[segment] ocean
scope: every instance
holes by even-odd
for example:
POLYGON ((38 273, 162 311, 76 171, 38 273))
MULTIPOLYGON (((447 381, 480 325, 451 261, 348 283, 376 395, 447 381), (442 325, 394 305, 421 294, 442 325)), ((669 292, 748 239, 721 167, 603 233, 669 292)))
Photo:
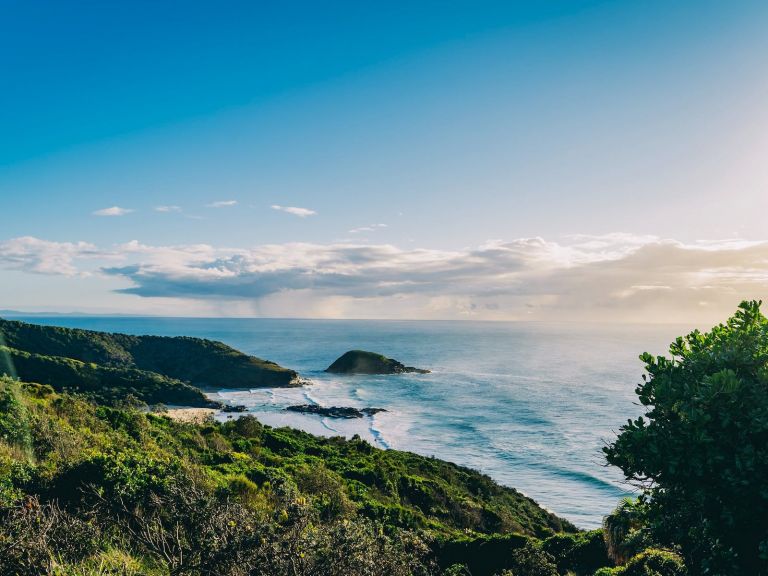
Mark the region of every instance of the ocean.
POLYGON ((664 353, 674 337, 687 331, 685 327, 666 325, 598 325, 472 322, 295 320, 287 319, 229 319, 38 316, 23 319, 36 323, 136 334, 183 335, 220 340, 240 350, 296 370, 312 383, 296 389, 227 390, 211 396, 235 404, 242 404, 265 424, 300 428, 316 434, 352 436, 356 433, 378 447, 404 450, 444 459, 482 471, 501 483, 515 488, 582 528, 597 528, 622 497, 633 494, 617 469, 606 466, 601 450, 626 420, 643 414, 633 392, 644 370, 638 356, 641 352, 664 353), (337 376, 324 373, 324 369, 349 349, 371 350, 397 359, 407 365, 430 369, 433 373, 386 376, 337 376), (285 406, 309 403, 323 406, 383 407, 386 411, 358 420, 343 420, 286 412, 285 406))

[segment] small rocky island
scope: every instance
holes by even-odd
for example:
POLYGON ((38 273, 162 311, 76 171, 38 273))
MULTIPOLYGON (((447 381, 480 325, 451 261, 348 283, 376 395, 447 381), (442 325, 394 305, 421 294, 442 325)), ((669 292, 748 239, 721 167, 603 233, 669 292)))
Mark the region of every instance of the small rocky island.
POLYGON ((325 407, 309 404, 302 405, 291 405, 284 410, 295 412, 318 415, 327 417, 348 419, 361 418, 364 416, 372 416, 377 413, 382 412, 386 412, 386 410, 381 408, 364 408, 360 409, 351 407, 325 407))
POLYGON ((359 350, 353 350, 345 353, 330 365, 325 371, 329 373, 350 375, 357 374, 380 375, 392 374, 413 373, 425 374, 431 372, 428 370, 406 366, 400 362, 377 353, 359 350))

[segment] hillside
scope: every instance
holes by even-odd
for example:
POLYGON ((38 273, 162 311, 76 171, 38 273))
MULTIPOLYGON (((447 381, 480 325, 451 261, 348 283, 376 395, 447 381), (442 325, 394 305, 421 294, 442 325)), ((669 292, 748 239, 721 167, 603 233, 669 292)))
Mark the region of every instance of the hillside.
MULTIPOLYGON (((572 526, 513 489, 502 487, 478 472, 435 459, 404 452, 377 449, 360 439, 320 438, 292 429, 273 429, 248 416, 222 424, 211 421, 202 425, 175 422, 166 416, 101 406, 36 384, 22 384, 0 376, 0 527, 0 563, 23 574, 46 573, 40 566, 68 566, 67 574, 92 574, 82 567, 116 561, 125 574, 336 574, 316 567, 336 553, 348 562, 364 562, 368 554, 382 553, 379 569, 349 569, 345 574, 427 574, 449 561, 479 566, 475 574, 489 573, 488 562, 503 568, 511 552, 560 531, 576 532, 572 526), (313 562, 311 569, 292 570, 278 564, 301 548, 302 562, 313 562), (484 558, 483 550, 497 550, 494 558, 484 558), (42 525, 48 531, 42 540, 37 532, 42 525), (252 566, 249 571, 237 572, 244 565, 252 566)), ((602 546, 602 540, 575 534, 567 541, 585 546, 602 546)))
POLYGON ((56 390, 82 393, 101 403, 114 404, 134 399, 147 404, 174 404, 198 407, 219 407, 220 403, 209 400, 202 391, 195 387, 175 379, 156 373, 133 368, 109 367, 59 356, 47 356, 18 350, 0 345, 0 373, 4 372, 18 377, 24 381, 50 385, 56 390))
POLYGON ((149 403, 181 403, 197 406, 210 405, 199 389, 277 387, 300 385, 297 373, 271 362, 247 355, 220 342, 187 337, 136 336, 39 325, 0 319, 0 343, 5 349, 5 361, 0 363, 0 370, 24 380, 50 384, 58 390, 71 389, 99 395, 101 401, 124 397, 129 394, 149 403))

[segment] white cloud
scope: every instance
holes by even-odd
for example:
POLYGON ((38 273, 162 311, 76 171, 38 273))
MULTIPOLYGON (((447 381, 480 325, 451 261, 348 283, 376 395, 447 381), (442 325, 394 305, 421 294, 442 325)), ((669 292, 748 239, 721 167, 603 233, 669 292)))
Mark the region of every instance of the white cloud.
POLYGON ((207 245, 151 246, 135 241, 105 250, 86 243, 57 243, 26 237, 0 243, 0 266, 29 272, 72 275, 87 268, 85 261, 101 263, 101 272, 130 283, 122 292, 143 297, 194 301, 238 310, 250 306, 262 313, 277 315, 304 314, 355 317, 408 317, 622 321, 659 321, 722 320, 741 299, 768 296, 768 242, 731 241, 684 243, 674 240, 626 235, 570 237, 561 243, 535 238, 488 242, 478 247, 460 250, 407 249, 385 244, 347 243, 321 244, 299 243, 264 245, 253 248, 224 248, 207 245))
POLYGON ((168 213, 175 212, 177 213, 182 211, 182 208, 180 206, 172 205, 160 205, 155 207, 154 206, 154 211, 164 213, 168 213))
POLYGON ((380 223, 378 224, 371 224, 371 225, 354 228, 348 231, 349 233, 354 234, 370 232, 374 232, 381 229, 389 227, 387 224, 380 223))
POLYGON ((317 212, 313 210, 305 208, 300 207, 286 206, 276 205, 272 205, 271 208, 275 210, 284 212, 303 218, 317 214, 317 212))
POLYGON ((0 266, 7 269, 19 270, 39 274, 49 274, 73 276, 82 272, 75 263, 77 259, 108 257, 92 244, 81 242, 72 243, 68 242, 52 242, 30 237, 18 237, 0 243, 0 266))
POLYGON ((217 201, 207 204, 206 207, 211 208, 221 208, 234 206, 238 204, 238 200, 225 200, 223 201, 217 201))
POLYGON ((123 216, 134 211, 134 210, 117 206, 113 206, 107 208, 96 210, 92 214, 96 216, 108 217, 123 216))

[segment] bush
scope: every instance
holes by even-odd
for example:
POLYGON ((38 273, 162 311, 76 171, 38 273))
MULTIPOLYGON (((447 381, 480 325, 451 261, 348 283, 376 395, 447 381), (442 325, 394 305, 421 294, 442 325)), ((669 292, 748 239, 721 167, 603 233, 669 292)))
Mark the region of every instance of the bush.
POLYGON ((98 524, 93 522, 88 517, 71 514, 60 508, 56 502, 43 503, 32 497, 25 501, 0 511, 0 565, 3 574, 11 574, 21 576, 34 576, 54 573, 54 569, 59 563, 78 562, 97 551, 100 533, 98 524))
POLYGON ((669 551, 656 549, 648 549, 628 561, 618 574, 621 576, 686 576, 688 573, 681 557, 674 553, 669 551))
POLYGON ((516 550, 512 554, 511 565, 511 569, 503 571, 501 576, 558 576, 558 572, 554 557, 544 551, 538 546, 532 543, 530 543, 524 547, 516 550))
POLYGON ((27 408, 19 399, 19 384, 7 377, 0 377, 0 439, 11 445, 15 445, 27 451, 31 449, 32 438, 30 430, 29 414, 27 408))
POLYGON ((460 567, 464 567, 467 573, 476 576, 487 576, 498 573, 512 566, 513 553, 517 550, 526 546, 531 542, 530 538, 516 534, 468 537, 438 542, 435 547, 435 555, 440 566, 446 569, 460 570, 460 567))
POLYGON ((609 463, 620 467, 629 479, 645 489, 643 501, 647 503, 647 523, 653 538, 665 546, 680 546, 687 563, 696 572, 726 576, 767 574, 768 542, 768 476, 768 320, 759 312, 760 302, 742 302, 735 316, 707 333, 696 331, 676 340, 670 347, 670 358, 642 354, 648 375, 636 389, 640 402, 646 409, 645 416, 628 422, 612 445, 604 449, 609 463))
POLYGON ((629 559, 643 550, 652 546, 651 537, 646 526, 647 506, 643 501, 635 499, 625 499, 620 504, 611 514, 605 517, 603 524, 603 530, 608 556, 617 564, 623 564, 629 559))
POLYGON ((565 573, 570 571, 582 574, 592 574, 596 569, 612 564, 607 554, 607 550, 602 529, 576 534, 561 534, 549 537, 542 542, 542 550, 554 556, 559 573, 565 573))

